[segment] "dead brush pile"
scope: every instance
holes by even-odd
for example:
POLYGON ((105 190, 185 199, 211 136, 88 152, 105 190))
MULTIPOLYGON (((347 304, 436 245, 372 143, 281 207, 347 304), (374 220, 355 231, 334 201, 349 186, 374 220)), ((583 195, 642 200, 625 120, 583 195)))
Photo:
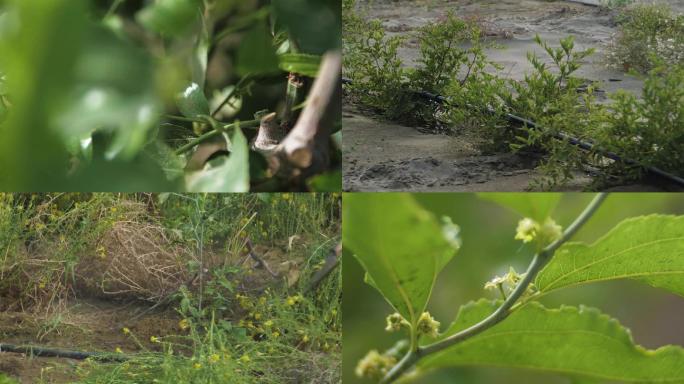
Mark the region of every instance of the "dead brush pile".
POLYGON ((190 278, 188 266, 193 257, 193 245, 175 238, 142 203, 127 200, 107 201, 91 200, 62 211, 49 204, 37 206, 29 213, 19 216, 15 206, 12 211, 3 209, 6 227, 14 229, 14 234, 3 239, 0 255, 0 311, 27 311, 48 313, 61 309, 68 299, 91 297, 114 299, 135 299, 155 302, 174 292, 190 278))
POLYGON ((121 298, 132 298, 156 302, 177 291, 180 286, 187 283, 190 277, 188 263, 193 257, 192 249, 186 244, 173 240, 169 233, 160 224, 142 214, 113 222, 87 254, 82 257, 76 269, 77 275, 78 291, 91 296, 121 298))

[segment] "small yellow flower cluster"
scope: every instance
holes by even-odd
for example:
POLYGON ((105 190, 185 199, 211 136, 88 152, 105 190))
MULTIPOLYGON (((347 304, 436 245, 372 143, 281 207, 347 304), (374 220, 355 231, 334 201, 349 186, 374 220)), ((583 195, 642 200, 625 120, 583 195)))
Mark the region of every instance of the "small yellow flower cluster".
POLYGON ((294 296, 289 296, 286 300, 286 305, 289 306, 293 306, 297 304, 303 300, 301 299, 303 299, 301 295, 296 295, 294 296))
POLYGON ((377 350, 371 350, 357 365, 355 372, 358 377, 367 378, 374 380, 381 380, 397 362, 395 358, 390 356, 380 354, 377 350))
POLYGON ((106 259, 107 254, 104 246, 101 245, 97 247, 96 252, 98 257, 102 259, 106 259))
POLYGON ((238 293, 238 294, 235 296, 238 301, 240 307, 246 310, 250 309, 252 306, 252 304, 247 296, 238 293))
POLYGON ((423 312, 418 320, 417 327, 417 331, 419 335, 425 335, 429 336, 433 338, 437 337, 439 332, 440 322, 436 321, 430 314, 429 312, 423 312))
POLYGON ((386 321, 387 325, 385 329, 388 332, 396 332, 400 330, 402 326, 406 326, 410 327, 410 323, 399 313, 396 312, 386 317, 386 321))
POLYGON ((522 278, 525 274, 518 274, 513 267, 509 267, 509 272, 502 276, 496 276, 491 280, 486 283, 484 287, 486 290, 507 289, 512 289, 522 278))
POLYGON ((183 331, 187 330, 190 326, 190 323, 188 319, 183 319, 179 321, 178 325, 179 329, 183 331))
POLYGON ((310 337, 308 335, 305 330, 298 330, 297 332, 300 336, 301 334, 301 340, 303 343, 307 343, 310 341, 310 337))
POLYGON ((528 243, 536 240, 538 250, 550 244, 558 239, 562 236, 562 227, 556 223, 553 219, 547 218, 542 225, 530 218, 524 218, 517 224, 515 239, 523 241, 523 243, 528 243))
MULTIPOLYGON (((513 267, 510 267, 508 273, 502 276, 496 276, 485 284, 484 289, 493 291, 498 290, 503 295, 503 299, 506 299, 506 294, 512 292, 520 281, 525 277, 525 273, 521 274, 517 273, 513 267)), ((536 289, 535 285, 532 283, 528 285, 525 295, 531 295, 535 293, 536 289)))

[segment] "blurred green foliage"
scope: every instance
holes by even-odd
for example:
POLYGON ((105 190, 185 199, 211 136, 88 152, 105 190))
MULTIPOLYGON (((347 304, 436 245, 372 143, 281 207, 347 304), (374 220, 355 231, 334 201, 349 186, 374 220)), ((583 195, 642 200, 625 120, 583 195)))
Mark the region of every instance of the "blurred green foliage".
MULTIPOLYGON (((427 310, 438 319, 453 319, 459 306, 482 297, 497 298, 497 294, 483 290, 484 283, 494 276, 506 273, 510 265, 520 272, 525 269, 534 251, 531 246, 522 246, 514 237, 517 223, 521 216, 487 200, 496 200, 496 195, 481 194, 485 200, 473 194, 413 194, 414 199, 438 217, 449 216, 460 227, 463 244, 459 252, 438 277, 427 310)), ((614 281, 559 291, 544 297, 541 302, 548 307, 582 304, 601 308, 604 313, 620 319, 621 323, 632 330, 636 343, 652 349, 667 344, 684 345, 684 333, 679 331, 678 320, 684 310, 681 299, 665 291, 651 288, 639 283, 626 281, 614 281)), ((355 364, 370 350, 391 346, 403 336, 383 332, 386 316, 393 311, 376 290, 363 282, 364 271, 352 255, 345 252, 343 274, 345 295, 343 299, 343 382, 365 382, 354 375, 355 364)), ((625 218, 653 213, 684 214, 684 198, 675 194, 610 194, 602 207, 573 239, 592 243, 625 218)), ((451 383, 455 382, 482 383, 505 382, 548 383, 569 383, 571 379, 554 374, 492 367, 443 368, 412 382, 427 383, 451 383)), ((561 198, 551 216, 565 228, 579 214, 593 196, 588 194, 572 193, 553 196, 528 193, 519 195, 520 199, 534 199, 538 196, 547 202, 561 198)))
MULTIPOLYGON (((288 100, 301 107, 318 68, 321 53, 340 48, 341 18, 339 0, 314 1, 296 0, 162 0, 148 1, 116 0, 9 0, 0 2, 0 185, 4 190, 27 191, 72 190, 142 191, 189 190, 184 168, 197 144, 212 140, 227 149, 213 153, 214 157, 234 157, 226 183, 215 174, 224 174, 226 162, 209 163, 198 173, 210 173, 213 167, 222 168, 214 173, 213 190, 232 192, 248 191, 250 187, 267 191, 289 189, 331 189, 331 183, 290 183, 266 172, 267 161, 247 161, 248 143, 255 137, 257 124, 248 124, 258 111, 269 110, 284 118, 288 72, 304 75, 304 87, 296 100, 288 100), (246 140, 233 140, 239 129, 243 129, 246 140), (207 132, 216 132, 209 138, 200 137, 207 132)), ((332 175, 339 166, 339 152, 335 152, 328 168, 332 175)))

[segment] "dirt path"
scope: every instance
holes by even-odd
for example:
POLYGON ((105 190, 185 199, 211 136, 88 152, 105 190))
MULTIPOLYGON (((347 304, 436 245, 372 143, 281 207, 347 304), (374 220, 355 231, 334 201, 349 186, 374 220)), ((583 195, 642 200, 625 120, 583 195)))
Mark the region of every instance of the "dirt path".
MULTIPOLYGON (((162 337, 181 334, 175 312, 151 313, 132 320, 136 315, 148 307, 137 304, 128 304, 99 300, 80 300, 69 303, 65 309, 47 318, 42 318, 22 312, 0 312, 0 342, 21 345, 33 345, 72 350, 92 352, 115 352, 118 347, 125 353, 135 353, 145 350, 130 336, 123 333, 122 328, 127 327, 144 348, 150 351, 160 351, 160 344, 150 342, 150 336, 162 337)), ((81 361, 61 358, 31 358, 20 354, 0 352, 0 371, 19 380, 23 384, 33 384, 42 379, 49 383, 67 383, 77 379, 76 370, 81 361)))
MULTIPOLYGON (((356 110, 351 106, 345 106, 343 129, 345 139, 344 154, 344 189, 350 191, 375 191, 390 190, 415 191, 525 191, 539 174, 533 160, 509 154, 483 156, 477 149, 477 138, 460 136, 453 137, 420 133, 416 129, 389 122, 356 110)), ((489 58, 505 67, 500 75, 520 81, 531 67, 527 59, 527 52, 534 52, 545 62, 551 62, 534 41, 536 33, 555 46, 561 38, 571 35, 575 36, 577 49, 597 48, 596 54, 587 58, 577 76, 600 84, 596 94, 599 102, 608 102, 607 94, 621 88, 639 95, 643 84, 642 80, 605 66, 605 52, 612 35, 616 32, 613 11, 568 1, 506 0, 388 1, 375 0, 366 7, 369 17, 381 19, 389 35, 407 35, 424 25, 442 17, 450 10, 456 11, 459 16, 478 19, 487 29, 493 42, 503 48, 486 50, 489 58)), ((406 66, 415 66, 419 54, 417 40, 410 38, 398 53, 406 66)), ((586 189, 592 181, 587 174, 575 173, 576 180, 562 187, 562 191, 576 191, 586 189)), ((614 190, 660 190, 655 187, 640 185, 628 185, 614 190)), ((665 0, 676 10, 684 13, 684 4, 676 0, 665 0)))

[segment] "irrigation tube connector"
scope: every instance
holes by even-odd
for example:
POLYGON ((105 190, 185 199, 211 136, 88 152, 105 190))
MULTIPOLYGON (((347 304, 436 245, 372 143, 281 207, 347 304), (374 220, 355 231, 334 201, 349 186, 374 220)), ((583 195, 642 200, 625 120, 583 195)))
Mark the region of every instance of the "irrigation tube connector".
POLYGON ((0 353, 5 352, 20 353, 28 356, 41 357, 54 357, 81 360, 92 358, 102 362, 124 362, 131 358, 127 356, 118 354, 95 352, 87 352, 67 350, 24 345, 16 345, 0 343, 0 353))
MULTIPOLYGON (((636 166, 645 170, 649 173, 671 181, 684 188, 684 178, 667 172, 657 167, 645 166, 635 160, 622 157, 616 153, 598 148, 593 144, 581 140, 573 137, 565 133, 561 132, 553 135, 554 139, 565 141, 586 151, 593 151, 601 155, 606 158, 632 166, 636 166)), ((510 113, 505 113, 504 115, 508 121, 535 129, 541 130, 542 127, 530 120, 510 113)), ((449 104, 449 102, 445 97, 424 91, 411 91, 415 94, 423 98, 442 104, 449 104)), ((353 83, 351 79, 346 78, 342 78, 342 83, 349 85, 353 83)), ((488 113, 494 113, 494 109, 488 108, 488 113)))

